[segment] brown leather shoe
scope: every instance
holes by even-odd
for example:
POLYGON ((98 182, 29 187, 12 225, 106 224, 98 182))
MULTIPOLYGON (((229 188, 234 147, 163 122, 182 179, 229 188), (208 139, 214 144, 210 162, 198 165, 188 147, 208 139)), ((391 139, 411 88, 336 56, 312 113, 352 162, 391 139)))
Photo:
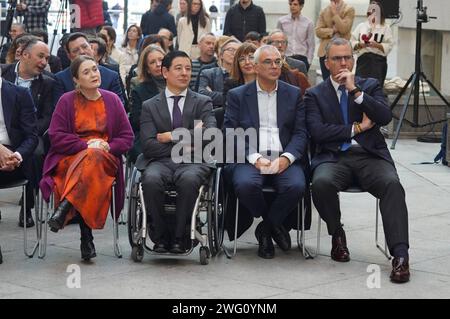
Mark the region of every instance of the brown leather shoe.
POLYGON ((390 276, 391 281, 395 283, 403 283, 408 282, 410 278, 409 263, 408 258, 400 257, 394 257, 392 261, 392 270, 390 276))
POLYGON ((341 262, 346 262, 350 261, 350 254, 347 245, 345 233, 342 229, 342 231, 341 236, 334 236, 332 237, 332 241, 331 258, 336 261, 341 262))

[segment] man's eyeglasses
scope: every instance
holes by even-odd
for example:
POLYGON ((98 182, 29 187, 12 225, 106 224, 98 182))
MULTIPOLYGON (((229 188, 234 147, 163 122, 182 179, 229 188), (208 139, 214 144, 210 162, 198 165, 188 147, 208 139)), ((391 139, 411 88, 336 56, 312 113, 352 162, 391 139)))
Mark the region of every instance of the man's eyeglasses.
POLYGON ((334 62, 339 62, 343 60, 341 59, 344 59, 346 63, 347 62, 353 59, 353 56, 351 55, 348 55, 344 56, 338 56, 328 57, 328 59, 334 62))
POLYGON ((274 60, 267 59, 260 62, 266 67, 270 67, 275 64, 276 67, 281 68, 283 64, 283 60, 282 59, 278 59, 274 60))
POLYGON ((238 62, 241 63, 241 64, 247 62, 245 61, 254 62, 254 56, 252 55, 248 55, 250 56, 242 56, 238 58, 238 62))
POLYGON ((277 41, 268 41, 268 44, 275 46, 282 45, 287 45, 287 41, 285 40, 280 40, 282 41, 275 40, 277 41))

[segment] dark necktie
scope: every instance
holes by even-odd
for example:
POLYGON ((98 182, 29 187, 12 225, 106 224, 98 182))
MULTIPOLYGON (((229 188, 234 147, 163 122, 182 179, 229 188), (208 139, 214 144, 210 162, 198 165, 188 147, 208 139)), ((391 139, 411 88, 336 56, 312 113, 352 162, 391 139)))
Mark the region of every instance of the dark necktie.
MULTIPOLYGON (((341 91, 340 106, 344 121, 344 124, 348 125, 349 124, 348 117, 348 96, 345 85, 340 85, 338 89, 341 91)), ((351 143, 344 142, 341 147, 341 151, 345 151, 349 149, 351 145, 351 143)))
POLYGON ((173 129, 175 129, 181 127, 182 127, 182 114, 179 106, 178 103, 182 96, 172 96, 171 98, 175 99, 174 100, 172 115, 172 125, 173 129))

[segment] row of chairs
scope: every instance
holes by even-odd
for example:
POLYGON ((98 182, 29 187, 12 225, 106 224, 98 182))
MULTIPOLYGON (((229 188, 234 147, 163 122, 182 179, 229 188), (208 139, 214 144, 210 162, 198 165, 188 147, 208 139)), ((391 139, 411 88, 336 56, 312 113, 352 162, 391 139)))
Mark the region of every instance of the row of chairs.
MULTIPOLYGON (((229 259, 237 254, 237 236, 239 212, 239 200, 236 201, 236 212, 234 226, 234 245, 231 251, 224 244, 224 222, 227 202, 221 168, 215 170, 208 182, 200 190, 192 216, 190 228, 190 237, 192 244, 184 255, 190 254, 197 243, 201 245, 199 251, 201 264, 208 264, 210 257, 216 255, 222 251, 229 259), (206 212, 206 220, 201 223, 200 218, 200 212, 206 212), (200 232, 203 226, 207 226, 207 234, 200 232)), ((127 181, 131 181, 127 187, 127 198, 128 202, 127 209, 128 216, 127 220, 129 240, 132 250, 131 256, 134 261, 142 261, 145 252, 156 255, 146 243, 148 234, 147 229, 147 215, 143 198, 142 187, 140 183, 140 174, 135 168, 127 181)), ((53 211, 53 197, 48 204, 43 200, 42 196, 38 194, 35 206, 36 232, 36 241, 30 246, 26 224, 23 229, 24 254, 31 259, 38 251, 38 258, 44 258, 46 254, 48 226, 47 222, 53 211), (27 247, 32 246, 31 250, 27 247)), ((312 209, 311 200, 309 195, 298 203, 297 212, 297 245, 305 258, 310 259, 320 254, 321 219, 318 214, 317 242, 314 256, 306 249, 305 240, 305 217, 308 211, 312 209)), ((110 211, 113 222, 113 242, 114 252, 118 259, 122 257, 119 241, 119 222, 115 217, 115 204, 110 204, 110 211)), ((387 258, 391 258, 384 240, 383 248, 379 241, 379 200, 376 199, 375 245, 387 258)), ((6 189, 20 186, 26 199, 26 186, 28 182, 26 178, 12 183, 0 183, 0 189, 6 189)), ((353 186, 344 191, 350 193, 360 193, 364 191, 357 186, 353 186)), ((168 197, 175 198, 177 193, 173 190, 169 190, 165 193, 168 197)), ((263 193, 273 193, 276 189, 269 187, 264 187, 263 193)), ((174 212, 174 206, 167 205, 167 210, 174 212)), ((113 184, 111 203, 115 203, 113 184)))

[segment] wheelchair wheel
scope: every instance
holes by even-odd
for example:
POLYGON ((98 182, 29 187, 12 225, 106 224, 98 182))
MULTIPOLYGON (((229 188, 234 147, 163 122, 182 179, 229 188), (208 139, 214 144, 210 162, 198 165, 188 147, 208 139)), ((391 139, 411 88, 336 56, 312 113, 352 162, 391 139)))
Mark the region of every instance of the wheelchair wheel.
POLYGON ((213 180, 210 184, 209 194, 210 198, 208 205, 208 234, 209 246, 213 257, 219 252, 223 242, 224 234, 224 227, 225 205, 225 195, 223 178, 221 176, 221 168, 218 168, 216 172, 213 180))
POLYGON ((134 246, 132 247, 131 258, 132 258, 134 262, 141 262, 143 259, 144 253, 144 249, 142 245, 137 245, 139 246, 134 246))
POLYGON ((128 237, 131 248, 137 246, 140 239, 140 231, 142 227, 142 211, 139 196, 138 188, 139 176, 138 177, 139 172, 134 168, 132 175, 131 184, 129 188, 128 215, 127 213, 128 237))
POLYGON ((199 251, 200 255, 200 261, 201 265, 207 265, 209 262, 210 255, 210 251, 209 251, 208 247, 204 246, 201 246, 199 251))

